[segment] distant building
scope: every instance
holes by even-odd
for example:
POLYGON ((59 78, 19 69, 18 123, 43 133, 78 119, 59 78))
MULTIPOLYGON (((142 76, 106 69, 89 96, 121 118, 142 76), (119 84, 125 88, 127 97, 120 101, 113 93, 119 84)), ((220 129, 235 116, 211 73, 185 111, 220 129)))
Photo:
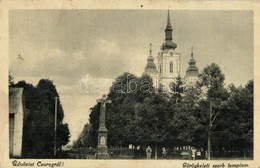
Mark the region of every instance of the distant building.
POLYGON ((21 157, 22 155, 22 140, 23 129, 24 109, 23 90, 23 88, 9 88, 9 151, 10 157, 21 157))

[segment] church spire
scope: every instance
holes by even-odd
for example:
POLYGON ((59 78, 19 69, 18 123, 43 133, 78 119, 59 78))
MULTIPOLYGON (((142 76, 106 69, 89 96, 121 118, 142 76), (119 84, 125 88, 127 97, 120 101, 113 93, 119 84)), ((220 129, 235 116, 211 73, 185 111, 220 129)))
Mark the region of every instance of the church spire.
POLYGON ((168 28, 172 28, 171 25, 170 21, 170 17, 169 10, 168 10, 167 23, 166 30, 168 28))
POLYGON ((196 62, 193 55, 193 47, 191 47, 191 57, 189 63, 190 66, 195 66, 196 62))
POLYGON ((155 63, 154 62, 154 57, 152 55, 152 45, 150 42, 149 47, 150 47, 149 50, 149 55, 147 59, 147 63, 145 68, 145 72, 144 73, 152 75, 150 74, 156 74, 158 73, 156 67, 155 63))
POLYGON ((152 44, 150 42, 149 47, 150 45, 149 54, 149 55, 147 59, 148 64, 150 62, 152 62, 153 64, 154 58, 152 55, 152 44))
POLYGON ((150 42, 150 51, 149 49, 150 53, 150 56, 152 56, 152 44, 150 42))
POLYGON ((191 48, 191 58, 193 58, 193 45, 191 48))
POLYGON ((186 76, 191 75, 191 74, 197 76, 198 74, 198 69, 196 65, 196 62, 193 55, 193 47, 191 47, 191 57, 188 63, 189 65, 189 66, 186 72, 186 76))
POLYGON ((194 58, 193 47, 191 47, 191 57, 188 63, 189 65, 186 71, 186 74, 184 78, 189 82, 192 82, 197 80, 199 75, 199 71, 197 65, 196 67, 196 62, 194 58))
POLYGON ((167 49, 172 49, 174 50, 177 46, 177 44, 172 41, 173 39, 172 34, 173 30, 170 20, 170 13, 168 9, 167 20, 167 22, 165 30, 165 41, 162 45, 161 48, 162 50, 167 49))
POLYGON ((172 31, 173 31, 170 21, 170 16, 169 11, 168 9, 167 23, 165 31, 165 40, 172 40, 172 31))

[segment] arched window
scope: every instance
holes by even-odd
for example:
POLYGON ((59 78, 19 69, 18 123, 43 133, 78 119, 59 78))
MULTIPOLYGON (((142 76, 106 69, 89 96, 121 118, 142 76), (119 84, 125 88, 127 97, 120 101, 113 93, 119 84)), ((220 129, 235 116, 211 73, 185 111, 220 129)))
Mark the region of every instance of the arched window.
POLYGON ((173 73, 173 62, 171 60, 169 67, 170 74, 171 73, 173 73))
POLYGON ((161 64, 159 69, 161 70, 159 70, 161 75, 162 73, 162 69, 161 64))

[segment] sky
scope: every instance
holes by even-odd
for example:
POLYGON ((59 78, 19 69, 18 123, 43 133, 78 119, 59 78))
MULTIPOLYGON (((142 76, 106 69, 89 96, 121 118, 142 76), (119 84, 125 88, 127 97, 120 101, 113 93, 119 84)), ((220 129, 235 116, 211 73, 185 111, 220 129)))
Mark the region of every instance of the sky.
MULTIPOLYGON (((164 40, 164 30, 166 26, 167 16, 167 10, 99 10, 90 9, 86 10, 11 10, 9 14, 9 70, 15 81, 24 80, 35 85, 43 78, 52 79, 58 91, 65 114, 64 122, 69 124, 71 135, 71 141, 76 140, 84 125, 88 121, 90 110, 95 104, 97 99, 107 92, 113 80, 124 72, 130 72, 140 76, 143 72, 149 52, 149 43, 152 43, 153 56, 156 57, 164 40), (23 59, 19 59, 19 54, 23 59)), ((206 66, 214 62, 218 64, 225 75, 226 85, 233 83, 237 86, 245 84, 254 77, 253 68, 253 11, 210 11, 170 10, 170 17, 173 28, 173 40, 178 46, 175 50, 181 54, 180 70, 183 77, 188 66, 191 50, 193 46, 194 57, 200 71, 206 66)))

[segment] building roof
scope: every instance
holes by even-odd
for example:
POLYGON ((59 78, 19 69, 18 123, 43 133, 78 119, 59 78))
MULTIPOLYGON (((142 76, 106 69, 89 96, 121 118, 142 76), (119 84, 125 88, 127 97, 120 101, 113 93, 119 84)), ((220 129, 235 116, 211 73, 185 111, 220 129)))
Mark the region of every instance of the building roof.
POLYGON ((14 114, 18 113, 19 105, 20 105, 22 100, 23 88, 9 88, 9 114, 14 114))
POLYGON ((145 71, 144 74, 153 75, 157 75, 158 72, 156 68, 148 67, 146 69, 145 67, 145 71))

